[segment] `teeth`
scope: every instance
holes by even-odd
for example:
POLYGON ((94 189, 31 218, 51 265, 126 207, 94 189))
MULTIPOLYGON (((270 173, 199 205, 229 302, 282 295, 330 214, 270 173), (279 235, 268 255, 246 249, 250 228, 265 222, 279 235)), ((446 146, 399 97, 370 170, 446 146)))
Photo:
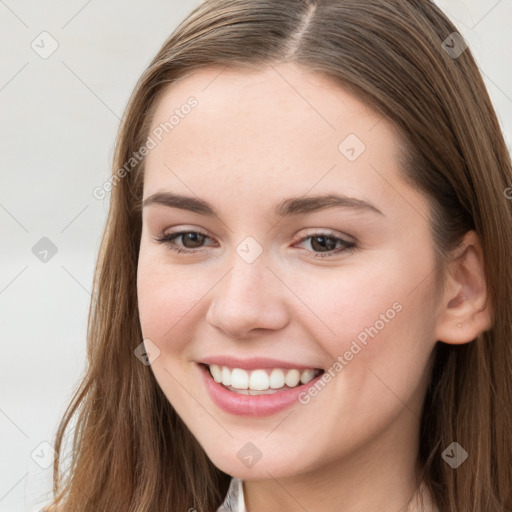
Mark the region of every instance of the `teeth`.
MULTIPOLYGON (((255 390, 259 391, 268 389, 269 385, 269 378, 265 370, 253 370, 248 377, 247 386, 239 387, 241 386, 235 386, 241 389, 248 389, 255 390)), ((247 372, 243 370, 238 370, 239 371, 247 375, 247 372)), ((238 369, 233 369, 234 374, 237 370, 238 369)))
POLYGON ((312 380, 319 373, 321 373, 321 371, 317 371, 312 369, 308 369, 303 371, 302 371, 300 379, 302 384, 304 384, 312 380))
POLYGON ((237 389, 249 389, 249 374, 245 370, 236 368, 231 371, 231 386, 237 389))
POLYGON ((231 373, 227 367, 222 367, 221 370, 221 380, 223 385, 227 386, 231 385, 231 373))
POLYGON ((290 387, 295 387, 299 382, 301 378, 301 375, 299 371, 295 369, 290 369, 287 373, 285 377, 285 384, 290 387))
POLYGON ((283 370, 279 369, 273 369, 270 375, 269 384, 270 388, 273 389, 278 389, 284 386, 285 384, 285 376, 283 370))
POLYGON ((271 370, 259 369, 248 371, 238 368, 232 368, 213 364, 209 366, 211 375, 215 381, 233 390, 239 391, 243 394, 262 394, 250 392, 266 391, 270 393, 285 387, 291 388, 296 387, 300 383, 305 384, 310 381, 321 372, 321 370, 309 369, 304 370, 292 369, 285 370, 277 368, 271 370))

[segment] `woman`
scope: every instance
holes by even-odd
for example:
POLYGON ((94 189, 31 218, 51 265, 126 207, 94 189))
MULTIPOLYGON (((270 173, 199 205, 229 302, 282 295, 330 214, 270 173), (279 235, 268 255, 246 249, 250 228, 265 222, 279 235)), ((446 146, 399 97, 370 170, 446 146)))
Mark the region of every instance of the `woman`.
POLYGON ((137 84, 119 132, 112 178, 110 211, 98 261, 89 325, 89 368, 57 432, 55 447, 59 454, 72 418, 77 420, 71 464, 65 476, 55 462, 55 501, 47 510, 70 511, 264 510, 505 511, 512 507, 510 400, 512 272, 509 263, 512 241, 511 203, 505 191, 511 186, 511 164, 497 118, 470 50, 446 16, 428 0, 396 1, 207 0, 172 33, 137 84))

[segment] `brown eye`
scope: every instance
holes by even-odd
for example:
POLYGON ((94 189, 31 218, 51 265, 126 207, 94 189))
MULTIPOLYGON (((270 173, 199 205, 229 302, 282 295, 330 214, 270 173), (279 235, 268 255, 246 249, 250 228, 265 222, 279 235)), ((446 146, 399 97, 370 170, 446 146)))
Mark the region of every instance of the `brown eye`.
POLYGON ((330 251, 334 250, 336 247, 336 241, 334 237, 328 237, 321 235, 323 236, 311 236, 311 246, 313 250, 321 252, 330 251))
POLYGON ((183 246, 192 249, 200 247, 204 241, 206 237, 202 234, 197 232, 187 232, 184 234, 178 234, 179 237, 182 237, 183 246))
POLYGON ((209 237, 202 233, 195 231, 183 231, 179 232, 159 235, 154 239, 159 243, 164 244, 171 250, 178 253, 183 252, 191 252, 189 253, 200 252, 195 250, 202 248, 204 243, 209 237), (181 244, 175 242, 179 239, 181 239, 181 244))
POLYGON ((349 252, 356 249, 356 245, 355 243, 333 235, 329 233, 316 233, 318 234, 309 235, 302 238, 299 242, 299 245, 306 241, 308 241, 312 251, 315 253, 313 257, 328 257, 343 252, 349 252))

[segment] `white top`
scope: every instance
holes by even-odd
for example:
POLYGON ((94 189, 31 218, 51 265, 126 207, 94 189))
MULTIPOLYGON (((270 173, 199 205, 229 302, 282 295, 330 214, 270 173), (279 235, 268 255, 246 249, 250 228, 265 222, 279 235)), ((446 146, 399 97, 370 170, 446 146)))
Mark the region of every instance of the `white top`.
POLYGON ((225 499, 221 506, 217 510, 217 512, 247 512, 246 510, 244 498, 242 480, 238 478, 232 477, 225 499))
MULTIPOLYGON (((217 510, 216 512, 247 512, 245 505, 242 480, 238 478, 232 477, 230 483, 225 499, 221 506, 217 510)), ((435 512, 439 512, 437 506, 430 501, 429 497, 427 497, 426 510, 430 510, 435 512)), ((420 491, 425 491, 423 482, 420 487, 420 491)))

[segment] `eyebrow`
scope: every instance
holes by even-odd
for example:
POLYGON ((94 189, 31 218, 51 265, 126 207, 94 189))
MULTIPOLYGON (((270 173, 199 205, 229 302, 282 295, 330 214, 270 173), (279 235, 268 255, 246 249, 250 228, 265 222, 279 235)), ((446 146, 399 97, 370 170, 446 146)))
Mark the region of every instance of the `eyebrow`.
MULTIPOLYGON (((339 207, 360 212, 372 212, 385 216, 382 211, 368 201, 344 195, 332 194, 326 194, 316 196, 291 198, 285 199, 274 205, 272 209, 275 216, 282 217, 304 214, 329 208, 339 207)), ((168 207, 181 209, 208 216, 218 216, 217 212, 214 207, 207 202, 199 198, 177 194, 170 192, 160 192, 154 194, 143 200, 142 206, 145 207, 154 204, 158 204, 168 207)))

